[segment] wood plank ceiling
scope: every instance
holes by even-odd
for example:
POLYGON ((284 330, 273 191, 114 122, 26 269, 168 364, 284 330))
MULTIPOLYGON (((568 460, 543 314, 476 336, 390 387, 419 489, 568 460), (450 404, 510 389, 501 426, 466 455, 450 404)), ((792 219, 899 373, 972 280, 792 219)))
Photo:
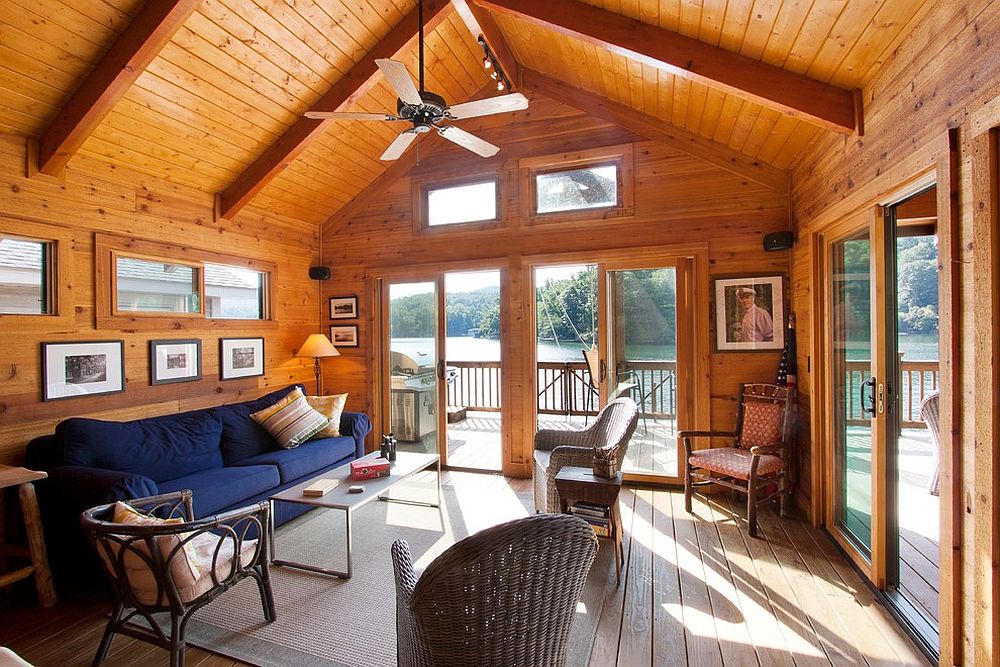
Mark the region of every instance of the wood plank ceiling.
MULTIPOLYGON (((203 0, 83 144, 80 152, 213 193, 225 191, 254 161, 416 8, 416 0, 203 0)), ((935 0, 584 0, 588 4, 846 89, 862 87, 935 0)), ((521 66, 606 98, 782 169, 791 166, 808 144, 826 130, 794 117, 503 13, 491 14, 521 66)), ((143 7, 143 0, 5 0, 0 13, 0 131, 40 137, 83 80, 143 7)), ((388 167, 377 158, 400 129, 400 124, 333 122, 253 198, 253 206, 318 225, 344 206, 388 167)), ((442 20, 427 36, 427 87, 455 104, 479 96, 489 82, 481 64, 482 52, 459 15, 447 9, 442 20)), ((394 110, 396 97, 376 74, 376 83, 347 108, 366 111, 394 110)), ((398 56, 416 74, 416 51, 414 39, 398 56)))

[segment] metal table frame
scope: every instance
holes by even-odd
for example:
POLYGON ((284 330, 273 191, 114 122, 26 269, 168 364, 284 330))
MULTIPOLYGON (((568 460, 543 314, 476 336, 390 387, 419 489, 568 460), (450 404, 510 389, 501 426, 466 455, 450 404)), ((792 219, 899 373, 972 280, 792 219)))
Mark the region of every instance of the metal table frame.
MULTIPOLYGON (((350 579, 352 575, 352 527, 351 512, 377 498, 380 501, 438 508, 442 506, 441 456, 434 453, 425 463, 396 478, 391 473, 389 478, 381 478, 356 482, 350 479, 350 464, 342 466, 317 476, 303 483, 270 497, 269 543, 270 559, 272 565, 293 568, 343 579, 350 579), (288 502, 302 504, 324 509, 340 509, 345 513, 347 567, 346 572, 316 565, 277 558, 275 542, 275 502, 288 502), (339 503, 331 503, 329 496, 315 497, 306 497, 301 495, 301 489, 311 484, 315 479, 340 478, 342 491, 354 483, 379 482, 392 481, 381 489, 382 493, 376 496, 361 494, 345 496, 353 502, 339 503), (392 498, 387 495, 389 489, 419 472, 426 470, 432 466, 436 466, 437 503, 403 499, 392 498), (298 497, 287 497, 293 492, 298 492, 298 497)), ((378 453, 372 453, 364 458, 377 458, 378 453)), ((398 455, 404 458, 413 454, 402 452, 398 455)))

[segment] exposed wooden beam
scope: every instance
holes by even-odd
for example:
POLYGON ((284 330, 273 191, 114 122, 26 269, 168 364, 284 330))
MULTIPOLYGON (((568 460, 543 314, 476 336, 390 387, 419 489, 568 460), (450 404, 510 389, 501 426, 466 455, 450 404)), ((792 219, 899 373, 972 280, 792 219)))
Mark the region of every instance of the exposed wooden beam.
POLYGON ((845 90, 639 21, 574 0, 470 0, 495 12, 516 17, 703 84, 714 87, 808 121, 826 129, 847 134, 854 132, 860 125, 860 97, 855 91, 845 90))
POLYGON ((789 175, 787 171, 753 159, 723 145, 667 123, 659 119, 598 95, 575 87, 524 67, 522 71, 522 86, 527 90, 533 91, 620 126, 650 140, 662 142, 692 156, 706 161, 737 175, 767 186, 779 192, 788 192, 789 175))
POLYGON ((148 0, 143 7, 60 111, 38 142, 38 172, 52 176, 56 176, 109 112, 197 7, 201 0, 148 0))
MULTIPOLYGON (((229 220, 319 136, 330 120, 320 120, 301 117, 273 144, 269 147, 221 193, 220 215, 229 220)), ((336 111, 344 109, 366 93, 376 83, 378 68, 374 60, 381 58, 392 58, 415 38, 418 31, 418 14, 415 8, 315 103, 311 111, 336 111)), ((452 7, 447 0, 428 0, 425 9, 425 32, 433 31, 447 16, 446 9, 452 7)))
POLYGON ((449 143, 435 132, 419 136, 417 142, 410 146, 405 153, 348 202, 327 219, 322 226, 323 233, 327 234, 338 229, 376 197, 382 194, 398 180, 404 176, 417 164, 421 156, 424 157, 449 143))
POLYGON ((515 88, 519 86, 520 65, 510 48, 502 32, 492 15, 481 7, 470 5, 467 0, 451 0, 452 5, 474 39, 482 36, 497 62, 510 79, 515 88))

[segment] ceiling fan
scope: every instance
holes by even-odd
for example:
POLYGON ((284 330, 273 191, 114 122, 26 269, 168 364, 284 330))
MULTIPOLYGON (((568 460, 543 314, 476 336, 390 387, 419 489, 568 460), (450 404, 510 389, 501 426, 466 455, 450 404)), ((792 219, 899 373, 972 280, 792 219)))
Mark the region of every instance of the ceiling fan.
POLYGON ((376 59, 376 63, 389 84, 398 97, 396 113, 333 112, 310 111, 305 113, 306 118, 318 119, 378 121, 404 121, 412 123, 412 128, 402 131, 379 158, 385 161, 397 160, 418 135, 435 130, 444 138, 483 157, 491 157, 499 151, 498 147, 455 126, 441 123, 450 121, 526 109, 529 101, 523 94, 515 93, 449 106, 442 96, 424 89, 424 63, 423 0, 418 0, 419 88, 410 77, 405 65, 392 59, 376 59))

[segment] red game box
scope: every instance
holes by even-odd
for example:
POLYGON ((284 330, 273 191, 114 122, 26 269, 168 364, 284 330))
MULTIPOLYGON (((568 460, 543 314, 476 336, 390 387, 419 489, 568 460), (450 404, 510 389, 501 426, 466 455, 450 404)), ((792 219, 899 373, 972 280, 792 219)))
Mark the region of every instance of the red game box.
POLYGON ((377 459, 355 460, 350 463, 352 479, 357 480, 371 479, 381 477, 386 477, 390 475, 390 461, 379 458, 377 459))

